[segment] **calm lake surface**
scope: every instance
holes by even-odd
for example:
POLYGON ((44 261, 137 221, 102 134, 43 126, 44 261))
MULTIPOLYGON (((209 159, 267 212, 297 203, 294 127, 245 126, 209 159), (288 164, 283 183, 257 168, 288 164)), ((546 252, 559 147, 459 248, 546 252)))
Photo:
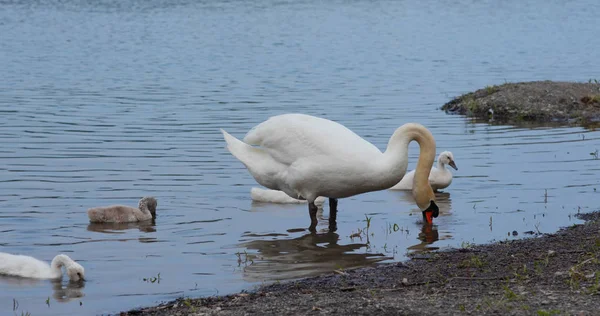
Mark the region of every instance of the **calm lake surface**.
MULTIPOLYGON (((49 262, 57 253, 66 253, 85 267, 88 280, 84 285, 0 277, 0 315, 27 312, 37 315, 90 315, 117 312, 183 296, 199 297, 248 289, 258 284, 313 275, 338 269, 404 260, 409 252, 520 238, 528 231, 550 232, 579 222, 572 214, 597 209, 600 198, 600 161, 589 154, 600 148, 600 132, 577 127, 522 127, 493 125, 443 113, 438 108, 455 95, 507 81, 554 80, 585 81, 598 76, 598 19, 600 8, 598 1, 458 1, 420 3, 416 1, 116 1, 14 1, 0 2, 0 252, 27 254, 49 262), (224 147, 220 127, 241 138, 248 129, 275 114, 299 112, 331 118, 345 125, 383 150, 396 127, 411 121, 426 125, 436 137, 439 152, 451 149, 459 168, 450 187, 437 196, 442 212, 432 229, 424 229, 410 193, 381 191, 340 200, 337 233, 327 234, 327 206, 315 236, 304 230, 309 224, 307 206, 252 203, 249 192, 256 184, 244 167, 224 147), (113 226, 89 225, 86 210, 91 207, 114 204, 136 205, 145 194, 159 199, 156 223, 113 226), (349 237, 367 226, 365 217, 371 217, 368 235, 349 237)), ((409 169, 413 169, 418 155, 418 145, 411 144, 409 169)))

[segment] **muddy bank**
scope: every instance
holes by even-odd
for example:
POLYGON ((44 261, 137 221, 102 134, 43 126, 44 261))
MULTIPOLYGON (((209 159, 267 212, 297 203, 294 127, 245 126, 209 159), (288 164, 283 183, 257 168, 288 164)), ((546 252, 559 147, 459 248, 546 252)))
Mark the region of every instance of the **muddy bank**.
POLYGON ((597 315, 600 310, 600 212, 582 215, 587 223, 566 228, 556 233, 521 240, 507 241, 478 246, 466 245, 462 248, 444 252, 421 254, 404 263, 385 264, 377 267, 355 269, 302 280, 260 287, 254 291, 225 296, 196 299, 181 299, 158 306, 120 313, 123 315, 317 315, 326 314, 353 315, 464 315, 597 315))
POLYGON ((600 83, 594 81, 586 83, 542 81, 534 82, 510 83, 499 85, 490 86, 460 96, 443 105, 441 109, 449 113, 455 113, 483 119, 512 123, 529 122, 547 123, 551 122, 580 124, 585 125, 600 122, 600 83))

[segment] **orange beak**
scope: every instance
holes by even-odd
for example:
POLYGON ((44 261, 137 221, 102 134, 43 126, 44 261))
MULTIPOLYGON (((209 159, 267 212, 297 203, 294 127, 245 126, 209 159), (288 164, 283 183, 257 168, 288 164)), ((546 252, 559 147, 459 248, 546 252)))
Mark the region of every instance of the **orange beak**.
POLYGON ((432 224, 433 222, 433 211, 425 211, 424 213, 424 217, 426 221, 428 224, 432 224))
POLYGON ((433 224, 433 218, 438 217, 439 215, 439 209, 437 205, 436 205, 434 201, 431 201, 429 207, 425 210, 423 212, 423 217, 425 221, 429 224, 433 224))

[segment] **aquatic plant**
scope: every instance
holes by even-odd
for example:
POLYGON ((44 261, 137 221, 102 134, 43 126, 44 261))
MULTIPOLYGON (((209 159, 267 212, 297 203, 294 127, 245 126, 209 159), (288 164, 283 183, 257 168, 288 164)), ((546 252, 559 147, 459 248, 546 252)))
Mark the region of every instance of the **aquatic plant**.
POLYGON ((160 273, 157 273, 159 274, 155 277, 145 278, 143 278, 143 281, 150 283, 160 283, 160 278, 161 280, 160 273))

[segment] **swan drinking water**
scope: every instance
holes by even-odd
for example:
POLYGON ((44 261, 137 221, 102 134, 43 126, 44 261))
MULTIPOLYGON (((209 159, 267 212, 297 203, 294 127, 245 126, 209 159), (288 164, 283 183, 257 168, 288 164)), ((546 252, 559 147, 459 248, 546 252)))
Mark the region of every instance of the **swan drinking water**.
POLYGON ((128 207, 130 206, 116 205, 102 207, 90 208, 87 212, 91 223, 118 223, 135 222, 149 220, 155 218, 156 214, 157 200, 153 197, 144 197, 139 201, 138 208, 128 207))
POLYGON ((62 272, 61 268, 64 267, 67 275, 71 281, 77 281, 84 280, 84 268, 66 255, 62 254, 57 255, 52 261, 50 265, 33 257, 21 255, 16 255, 5 253, 0 253, 0 275, 6 275, 40 279, 58 279, 62 278, 62 272))
MULTIPOLYGON (((447 187, 452 183, 453 174, 445 167, 448 165, 458 171, 452 152, 448 151, 444 151, 438 156, 437 163, 437 168, 434 166, 431 170, 429 177, 429 182, 434 192, 447 187)), ((306 203, 306 200, 301 200, 290 197, 282 191, 256 188, 251 188, 251 196, 252 200, 260 202, 289 204, 296 203, 306 203)), ((391 190, 412 190, 412 186, 415 173, 414 170, 407 173, 398 184, 389 189, 391 190)), ((315 200, 315 204, 319 206, 323 204, 325 198, 319 197, 315 200)))
POLYGON ((320 196, 329 198, 330 210, 329 229, 336 230, 337 199, 368 192, 387 189, 398 183, 406 173, 408 162, 408 144, 415 139, 419 143, 420 151, 412 193, 428 224, 440 213, 435 201, 435 196, 427 178, 435 158, 435 141, 432 134, 420 124, 408 123, 396 129, 389 141, 386 151, 382 153, 377 147, 362 138, 341 124, 325 119, 302 114, 286 114, 272 117, 251 129, 242 142, 221 129, 230 152, 245 165, 249 172, 258 183, 270 189, 283 191, 290 197, 307 200, 311 219, 309 230, 316 231, 318 209, 314 202, 320 196))
MULTIPOLYGON (((448 187, 452 181, 452 174, 446 167, 447 164, 456 170, 458 170, 454 160, 453 154, 449 151, 444 151, 438 156, 437 167, 433 167, 429 176, 429 182, 433 190, 436 191, 448 187)), ((391 190, 412 190, 413 179, 415 174, 414 170, 407 173, 398 184, 389 189, 391 190)))

